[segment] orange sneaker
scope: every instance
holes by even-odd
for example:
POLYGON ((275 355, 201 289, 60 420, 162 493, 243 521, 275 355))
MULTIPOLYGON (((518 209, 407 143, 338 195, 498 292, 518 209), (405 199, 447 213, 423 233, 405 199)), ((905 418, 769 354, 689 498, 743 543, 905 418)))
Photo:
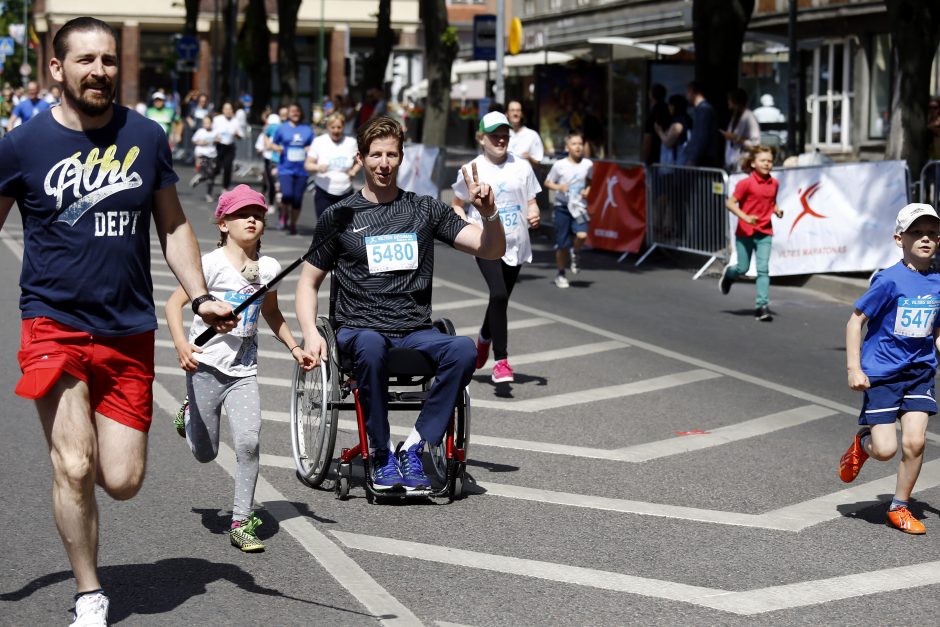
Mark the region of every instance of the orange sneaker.
POLYGON ((920 521, 915 518, 907 508, 903 506, 887 513, 886 524, 909 534, 916 535, 921 535, 926 533, 926 528, 920 521))
POLYGON ((871 431, 867 428, 863 428, 858 431, 854 439, 852 444, 841 458, 839 466, 839 475, 841 480, 846 483, 852 482, 858 475, 862 466, 869 456, 863 448, 860 441, 862 436, 871 431))

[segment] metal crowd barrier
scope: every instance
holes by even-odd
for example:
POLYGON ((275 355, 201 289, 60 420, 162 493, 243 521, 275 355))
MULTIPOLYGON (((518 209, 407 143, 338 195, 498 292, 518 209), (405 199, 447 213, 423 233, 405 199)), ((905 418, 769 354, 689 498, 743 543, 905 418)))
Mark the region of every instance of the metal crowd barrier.
POLYGON ((728 250, 728 227, 726 202, 729 182, 728 174, 722 169, 654 164, 647 168, 647 251, 634 265, 640 266, 654 250, 661 248, 708 256, 708 261, 693 275, 693 280, 698 279, 715 260, 726 255, 728 250))
POLYGON ((921 172, 919 184, 919 201, 937 207, 940 202, 940 161, 929 161, 924 167, 921 172))

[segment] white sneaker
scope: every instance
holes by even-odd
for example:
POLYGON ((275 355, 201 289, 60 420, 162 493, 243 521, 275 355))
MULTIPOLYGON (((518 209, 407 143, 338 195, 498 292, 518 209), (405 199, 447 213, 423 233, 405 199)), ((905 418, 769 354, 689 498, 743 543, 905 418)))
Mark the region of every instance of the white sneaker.
POLYGON ((107 627, 108 623, 107 618, 109 606, 109 599, 103 592, 99 591, 92 594, 85 594, 78 597, 75 602, 74 615, 74 620, 69 627, 107 627))
POLYGON ((570 284, 566 277, 560 274, 555 276, 554 284, 559 288, 568 288, 570 284))

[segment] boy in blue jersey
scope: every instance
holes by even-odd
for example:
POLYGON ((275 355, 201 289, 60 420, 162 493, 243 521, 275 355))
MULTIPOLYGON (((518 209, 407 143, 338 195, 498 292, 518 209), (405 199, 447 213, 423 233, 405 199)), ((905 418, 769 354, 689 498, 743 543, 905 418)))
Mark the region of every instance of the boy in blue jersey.
POLYGON ((933 384, 937 368, 936 348, 940 342, 940 329, 934 325, 940 304, 940 275, 931 270, 931 262, 940 242, 940 218, 931 205, 912 203, 901 209, 897 217, 894 239, 903 252, 902 261, 874 276, 869 289, 856 303, 846 329, 848 384, 852 389, 866 392, 858 423, 862 425, 840 462, 839 474, 843 482, 852 482, 869 456, 882 461, 893 459, 898 447, 895 422, 901 420, 902 457, 897 475, 896 489, 885 523, 909 534, 925 534, 925 526, 910 513, 908 502, 922 465, 928 416, 938 413, 933 384), (868 321, 866 340, 861 343, 861 327, 868 321))

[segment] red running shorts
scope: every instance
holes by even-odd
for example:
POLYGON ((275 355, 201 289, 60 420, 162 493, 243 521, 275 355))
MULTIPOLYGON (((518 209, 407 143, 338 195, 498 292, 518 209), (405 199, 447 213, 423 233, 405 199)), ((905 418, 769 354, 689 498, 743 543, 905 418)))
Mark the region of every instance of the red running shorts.
POLYGON ((86 383, 89 387, 90 403, 95 412, 127 426, 146 433, 150 427, 153 409, 154 351, 154 332, 150 331, 136 335, 119 337, 95 336, 44 317, 23 319, 21 329, 21 346, 18 354, 19 364, 23 374, 16 387, 16 395, 35 400, 42 397, 50 391, 64 372, 86 383))

